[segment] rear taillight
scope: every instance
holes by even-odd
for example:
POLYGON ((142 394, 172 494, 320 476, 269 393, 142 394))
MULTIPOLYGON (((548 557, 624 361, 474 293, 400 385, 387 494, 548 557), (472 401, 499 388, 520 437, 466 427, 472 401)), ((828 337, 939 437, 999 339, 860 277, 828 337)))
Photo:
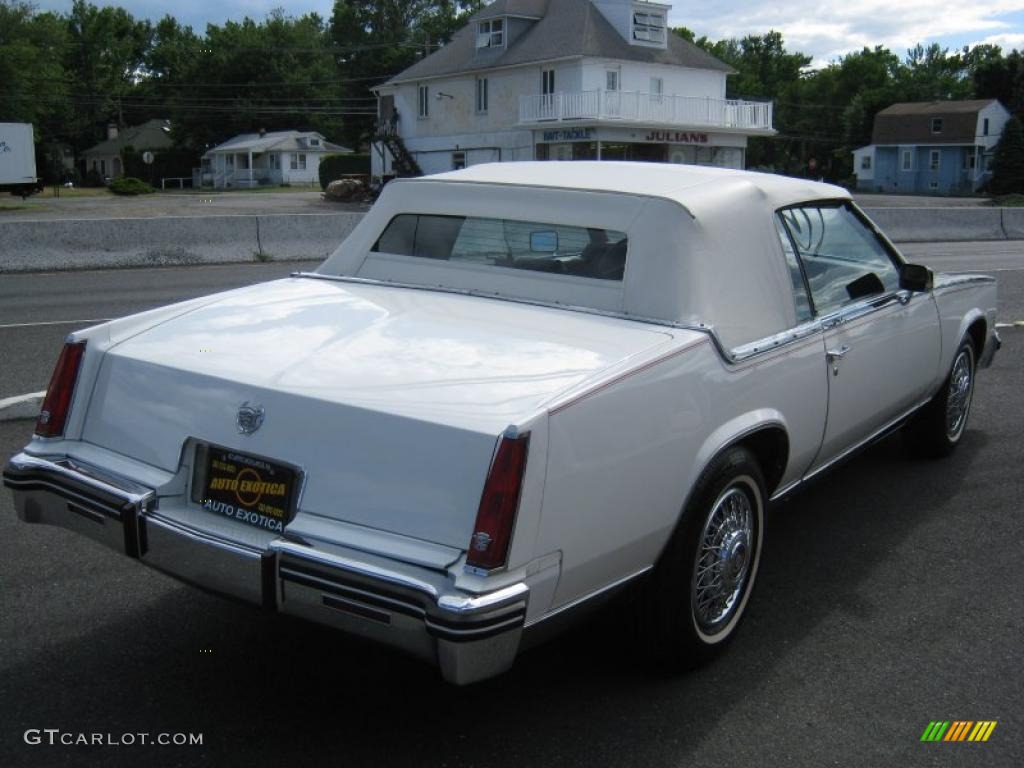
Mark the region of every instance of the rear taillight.
POLYGON ((502 437, 500 441, 484 487, 467 556, 467 566, 484 570, 492 570, 505 565, 517 511, 529 444, 529 433, 515 438, 502 437))
POLYGON ((84 353, 86 341, 74 343, 65 343, 51 378, 36 425, 35 434, 42 437, 57 437, 63 434, 70 408, 81 361, 84 353))

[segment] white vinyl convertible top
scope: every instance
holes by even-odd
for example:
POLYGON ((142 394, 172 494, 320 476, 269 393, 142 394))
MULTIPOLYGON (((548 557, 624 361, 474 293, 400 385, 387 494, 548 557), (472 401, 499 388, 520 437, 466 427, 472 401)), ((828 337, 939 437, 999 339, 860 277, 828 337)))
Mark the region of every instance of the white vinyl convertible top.
POLYGON ((795 326, 796 316, 793 288, 776 227, 775 213, 780 207, 817 200, 849 199, 849 193, 841 187, 775 175, 697 166, 625 162, 572 162, 518 162, 476 165, 466 169, 415 179, 400 179, 388 184, 371 210, 338 249, 316 271, 321 274, 460 291, 590 309, 634 319, 714 328, 720 341, 732 348, 795 326), (522 221, 621 231, 628 235, 629 248, 623 280, 603 280, 377 252, 373 248, 392 219, 401 214, 510 218, 522 221))
POLYGON ((701 200, 713 189, 719 199, 731 197, 728 193, 732 189, 738 196, 754 188, 764 196, 766 205, 775 208, 823 198, 848 199, 849 191, 837 186, 779 175, 710 167, 678 164, 601 161, 579 161, 565 162, 537 161, 479 164, 461 170, 433 175, 425 178, 436 180, 578 189, 640 195, 665 198, 681 204, 694 214, 699 209, 701 200))

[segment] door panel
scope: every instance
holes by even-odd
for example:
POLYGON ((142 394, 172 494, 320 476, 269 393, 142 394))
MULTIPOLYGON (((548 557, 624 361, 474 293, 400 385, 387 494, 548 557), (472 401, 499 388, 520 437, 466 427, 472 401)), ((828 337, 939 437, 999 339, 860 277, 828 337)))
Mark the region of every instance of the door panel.
MULTIPOLYGON (((829 403, 824 442, 812 470, 836 458, 921 401, 934 379, 940 353, 935 305, 929 293, 910 294, 908 304, 901 303, 899 296, 906 298, 909 294, 902 293, 873 302, 881 306, 861 308, 866 314, 852 310, 845 315, 846 319, 825 331, 827 376, 829 384, 829 403)), ((841 314, 826 325, 844 318, 841 314)))
MULTIPOLYGON (((900 289, 901 258, 874 230, 860 212, 847 201, 839 200, 805 204, 782 209, 778 215, 784 247, 797 254, 813 312, 824 328, 825 356, 823 364, 829 387, 827 420, 823 443, 811 471, 839 457, 921 401, 934 380, 940 353, 937 310, 931 293, 913 293, 900 289)), ((793 287, 799 288, 796 272, 793 287)))

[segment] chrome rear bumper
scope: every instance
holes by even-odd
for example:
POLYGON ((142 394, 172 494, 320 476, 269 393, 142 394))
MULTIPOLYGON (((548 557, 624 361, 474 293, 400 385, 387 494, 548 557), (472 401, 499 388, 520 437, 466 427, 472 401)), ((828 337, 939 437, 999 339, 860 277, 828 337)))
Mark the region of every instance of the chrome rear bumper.
POLYGON ((155 491, 68 457, 36 457, 21 453, 11 459, 3 472, 4 485, 12 490, 17 513, 24 522, 59 526, 80 533, 185 582, 403 649, 438 665, 447 681, 462 685, 496 675, 510 667, 519 648, 529 594, 526 583, 516 583, 491 592, 475 595, 456 590, 447 574, 347 552, 279 538, 262 550, 191 527, 160 513, 155 491))

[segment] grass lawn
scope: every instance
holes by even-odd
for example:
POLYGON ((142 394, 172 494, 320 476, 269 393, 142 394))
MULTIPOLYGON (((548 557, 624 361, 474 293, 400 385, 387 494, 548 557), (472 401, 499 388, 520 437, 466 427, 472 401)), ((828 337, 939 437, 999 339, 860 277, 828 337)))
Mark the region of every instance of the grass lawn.
POLYGON ((1003 207, 1024 207, 1024 194, 1019 194, 1016 193, 1003 196, 998 196, 991 199, 992 205, 1003 207))

